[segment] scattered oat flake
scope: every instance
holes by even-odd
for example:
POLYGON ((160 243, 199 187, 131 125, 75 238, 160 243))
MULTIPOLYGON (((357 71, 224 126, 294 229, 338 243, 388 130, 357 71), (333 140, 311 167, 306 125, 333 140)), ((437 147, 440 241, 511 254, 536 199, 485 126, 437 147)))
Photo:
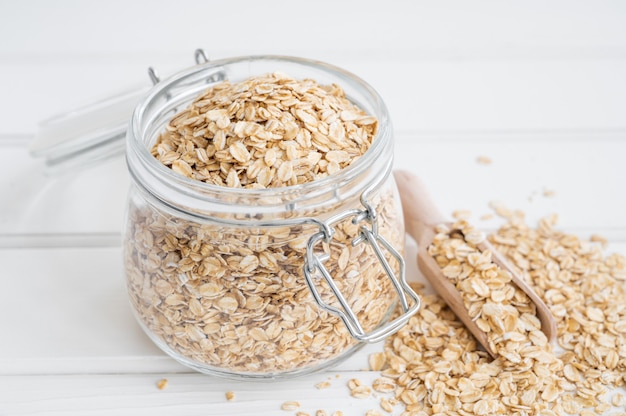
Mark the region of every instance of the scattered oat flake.
POLYGON ((379 371, 383 369, 385 362, 385 356, 383 352, 377 352, 369 355, 368 359, 369 363, 370 370, 375 371, 379 371))
POLYGON ((231 401, 235 400, 235 393, 232 391, 227 391, 225 394, 226 399, 227 401, 231 401))
POLYGON ((164 378, 162 379, 160 379, 156 384, 157 388, 160 390, 162 390, 166 388, 168 384, 168 379, 164 378))
POLYGON ((502 202, 496 201, 492 201, 489 203, 489 207, 493 209, 496 215, 503 218, 510 219, 513 217, 513 211, 506 207, 502 202))
POLYGON ((471 212, 472 211, 463 209, 464 210, 455 210, 452 214, 453 218, 458 219, 469 219, 471 216, 471 212))
POLYGON ((513 212, 506 207, 504 206, 498 206, 495 210, 496 214, 500 216, 501 217, 509 219, 513 217, 513 212))
POLYGON ((544 189, 542 193, 544 197, 552 197, 556 195, 556 192, 553 190, 548 189, 544 189))
POLYGON ((493 214, 484 214, 480 216, 480 220, 487 221, 485 220, 490 220, 494 218, 493 214))
POLYGON ((394 404, 387 398, 385 397, 381 397, 380 401, 380 405, 382 409, 389 413, 392 413, 394 408, 394 404))
POLYGON ((372 390, 370 387, 363 385, 351 389, 351 396, 356 398, 363 399, 367 398, 371 396, 372 390))
POLYGON ((347 384, 348 386, 351 390, 363 385, 363 384, 359 379, 353 378, 349 380, 347 384))
POLYGON ((607 244, 608 246, 608 241, 604 236, 597 234, 592 234, 590 237, 590 241, 593 242, 597 242, 601 244, 603 248, 606 248, 607 244))
POLYGON ((290 411, 296 410, 300 407, 300 403, 296 401, 286 401, 288 402, 284 402, 281 406, 281 410, 290 411))
POLYGON ((327 381, 323 381, 318 383, 314 386, 318 389, 326 389, 330 387, 331 385, 331 383, 327 381))
POLYGON ((385 393, 389 393, 394 391, 396 386, 395 382, 393 379, 386 377, 379 377, 373 381, 372 387, 375 391, 385 393))
POLYGON ((476 160, 477 162, 478 163, 484 165, 489 165, 492 163, 492 159, 486 156, 480 155, 482 156, 478 156, 476 160))

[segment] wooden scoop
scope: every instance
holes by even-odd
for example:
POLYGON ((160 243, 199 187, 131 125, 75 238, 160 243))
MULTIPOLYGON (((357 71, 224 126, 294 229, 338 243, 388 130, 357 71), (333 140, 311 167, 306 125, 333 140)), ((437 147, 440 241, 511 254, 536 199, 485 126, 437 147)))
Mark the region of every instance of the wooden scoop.
MULTIPOLYGON (((404 171, 396 171, 394 175, 402 201, 406 230, 416 241, 418 245, 418 253, 417 257, 418 267, 438 293, 471 332, 477 340, 494 359, 498 355, 490 348, 486 333, 482 331, 470 317, 459 292, 453 283, 445 276, 435 260, 427 251, 436 233, 435 228, 441 224, 452 225, 438 210, 421 180, 411 173, 404 171)), ((546 305, 528 285, 514 271, 505 259, 486 241, 477 246, 482 251, 489 249, 492 253, 492 260, 500 267, 510 272, 514 283, 525 292, 536 306, 537 314, 542 326, 542 330, 551 342, 556 335, 556 325, 554 319, 546 305)))

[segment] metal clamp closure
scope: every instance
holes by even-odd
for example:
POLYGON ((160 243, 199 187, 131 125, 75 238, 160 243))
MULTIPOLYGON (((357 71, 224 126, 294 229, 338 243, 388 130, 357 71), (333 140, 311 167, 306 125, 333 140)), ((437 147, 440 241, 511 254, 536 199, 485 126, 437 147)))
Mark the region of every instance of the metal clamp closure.
POLYGON ((379 341, 399 330, 420 307, 420 298, 410 287, 406 281, 405 274, 405 262, 399 252, 385 239, 378 232, 377 213, 363 196, 361 202, 365 209, 361 210, 356 209, 347 211, 331 218, 324 222, 319 222, 320 231, 311 236, 307 244, 304 274, 308 286, 318 305, 323 309, 339 317, 345 325, 352 337, 362 342, 374 343, 379 341), (323 263, 331 256, 327 253, 321 254, 315 254, 316 246, 321 242, 331 242, 334 232, 334 225, 351 217, 353 225, 364 222, 370 226, 363 225, 359 226, 359 235, 352 240, 352 247, 364 243, 369 244, 392 284, 399 297, 402 314, 390 322, 367 333, 364 329, 334 280, 323 263), (323 300, 316 286, 314 275, 317 269, 334 295, 340 307, 333 306, 323 300), (392 267, 387 260, 383 247, 399 264, 399 276, 396 275, 392 267))

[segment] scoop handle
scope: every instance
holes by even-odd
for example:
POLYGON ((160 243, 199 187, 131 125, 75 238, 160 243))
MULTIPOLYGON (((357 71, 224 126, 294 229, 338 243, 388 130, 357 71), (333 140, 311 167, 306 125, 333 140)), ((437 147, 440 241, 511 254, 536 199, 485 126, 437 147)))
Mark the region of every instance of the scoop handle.
POLYGON ((401 198, 406 230, 418 243, 426 236, 430 235, 436 225, 443 223, 447 221, 445 217, 439 210, 434 203, 426 186, 417 176, 407 171, 399 170, 394 172, 395 179, 401 198))

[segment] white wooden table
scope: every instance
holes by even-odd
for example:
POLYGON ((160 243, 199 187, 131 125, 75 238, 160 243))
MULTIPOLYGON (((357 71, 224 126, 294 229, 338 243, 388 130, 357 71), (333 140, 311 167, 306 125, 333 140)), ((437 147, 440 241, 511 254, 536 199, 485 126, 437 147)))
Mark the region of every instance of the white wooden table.
MULTIPOLYGON (((120 232, 129 179, 122 156, 84 170, 53 176, 43 175, 41 160, 31 158, 27 150, 40 120, 137 85, 147 85, 146 67, 152 65, 165 75, 192 64, 192 51, 201 46, 213 58, 253 54, 278 54, 302 56, 330 62, 356 73, 375 87, 388 104, 396 129, 396 166, 421 175, 444 211, 471 209, 477 224, 487 230, 497 227, 497 221, 479 222, 479 215, 489 212, 488 203, 496 199, 528 213, 529 223, 554 212, 560 214, 560 228, 584 237, 596 232, 609 238, 609 251, 626 252, 626 2, 539 1, 415 1, 305 2, 241 0, 237 2, 185 1, 110 1, 100 2, 42 1, 0 2, 0 284, 0 414, 154 415, 279 415, 281 402, 297 399, 311 415, 318 408, 356 416, 378 407, 378 399, 351 399, 345 382, 354 376, 367 383, 378 375, 367 370, 367 354, 383 347, 374 344, 333 370, 285 382, 248 383, 227 381, 191 372, 157 350, 133 320, 125 292, 121 261, 120 232), (317 390, 314 384, 331 378, 331 389, 317 390), (158 390, 155 384, 161 377, 170 380, 166 389, 158 390), (224 392, 234 390, 237 399, 227 403, 224 392), (477 163, 479 155, 491 158, 490 166, 477 163)), ((412 261, 415 245, 409 241, 409 278, 420 278, 412 261)))

